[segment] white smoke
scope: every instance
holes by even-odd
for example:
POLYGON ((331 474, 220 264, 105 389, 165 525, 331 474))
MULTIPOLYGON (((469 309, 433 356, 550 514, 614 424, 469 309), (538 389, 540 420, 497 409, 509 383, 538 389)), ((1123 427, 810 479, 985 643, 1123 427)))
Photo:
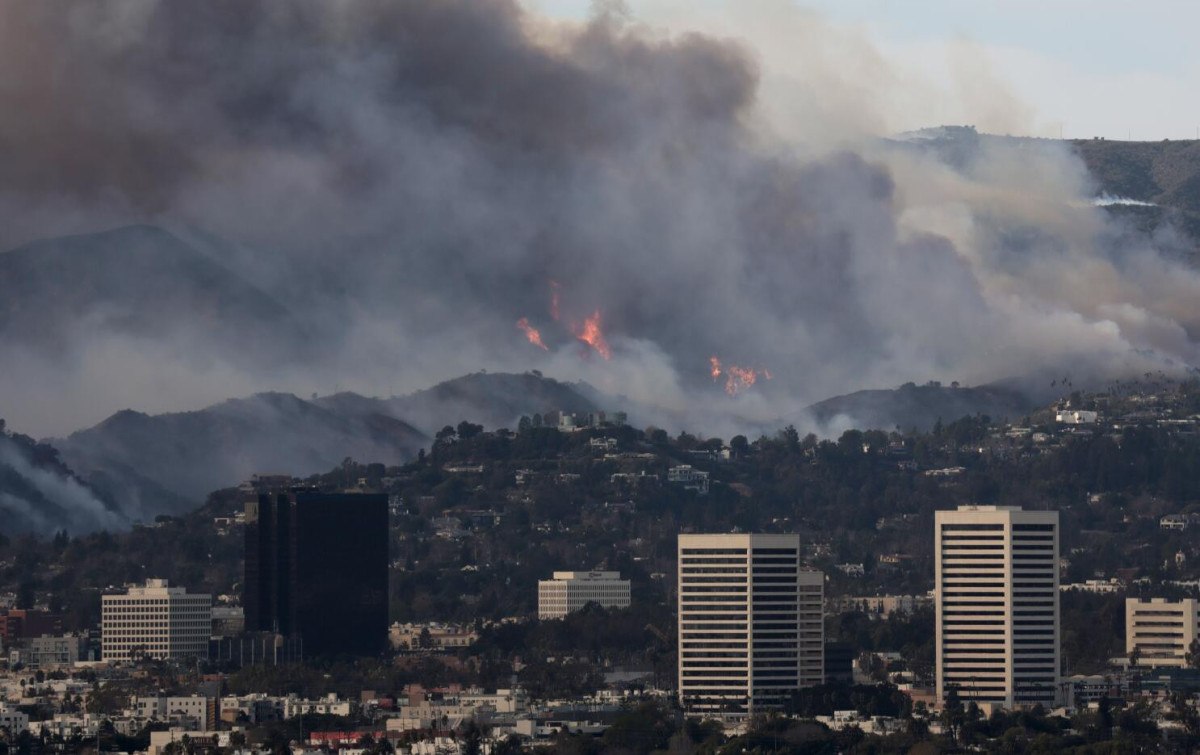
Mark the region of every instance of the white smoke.
POLYGON ((9 493, 0 493, 0 509, 4 515, 0 530, 7 533, 15 531, 30 530, 45 533, 63 529, 76 532, 84 532, 99 529, 123 529, 128 526, 128 521, 108 508, 89 490, 74 479, 36 465, 8 437, 0 437, 0 464, 18 477, 42 501, 34 501, 9 493), (47 503, 56 510, 47 510, 47 503))

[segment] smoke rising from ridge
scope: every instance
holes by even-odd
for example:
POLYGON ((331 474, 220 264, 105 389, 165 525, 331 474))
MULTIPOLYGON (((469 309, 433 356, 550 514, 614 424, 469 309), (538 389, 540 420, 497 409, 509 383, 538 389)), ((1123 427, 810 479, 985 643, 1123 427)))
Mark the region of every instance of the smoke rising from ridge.
MULTIPOLYGON (((977 382, 1044 369, 1102 376, 1196 364, 1200 278, 1088 204, 1094 192, 1081 163, 1058 144, 981 140, 953 167, 918 149, 874 139, 889 122, 875 102, 891 84, 919 99, 929 88, 898 77, 867 41, 775 3, 745 6, 756 27, 791 28, 799 64, 779 74, 778 53, 762 52, 755 39, 656 31, 603 8, 586 24, 550 23, 505 0, 259 4, 236 1, 139 0, 122 4, 25 3, 0 6, 0 224, 6 247, 40 237, 146 221, 172 228, 226 268, 286 304, 312 334, 274 367, 247 359, 246 351, 191 331, 183 343, 80 324, 69 356, 41 382, 28 366, 0 377, 1 416, 38 432, 69 431, 136 401, 139 409, 193 408, 215 396, 261 388, 394 394, 483 367, 578 378, 660 410, 652 419, 714 433, 787 414, 836 392, 932 379, 977 382), (770 371, 773 378, 730 398, 708 376, 711 357, 770 371), (598 311, 611 361, 581 342, 577 332, 598 311), (514 326, 523 319, 545 342, 543 351, 514 326), (48 385, 74 399, 47 403, 48 385)), ((985 101, 997 124, 1028 117, 1011 96, 983 97, 999 87, 968 49, 957 51, 960 90, 985 101)))
POLYGON ((89 490, 74 479, 36 464, 6 435, 0 433, 0 469, 11 482, 14 477, 20 483, 17 487, 24 495, 0 492, 0 509, 6 533, 33 531, 45 533, 65 528, 75 533, 97 529, 121 529, 129 523, 123 517, 112 511, 89 490))

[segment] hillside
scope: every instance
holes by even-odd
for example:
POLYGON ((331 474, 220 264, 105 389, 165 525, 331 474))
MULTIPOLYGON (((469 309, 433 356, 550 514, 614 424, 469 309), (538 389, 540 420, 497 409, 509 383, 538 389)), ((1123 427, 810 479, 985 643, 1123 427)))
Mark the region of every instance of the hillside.
POLYGON ((996 386, 963 387, 947 387, 935 384, 920 386, 908 384, 896 389, 863 390, 827 399, 810 406, 806 411, 821 425, 845 426, 859 429, 908 430, 928 431, 940 420, 947 423, 965 416, 986 415, 994 421, 1019 418, 1039 406, 1025 394, 1012 388, 996 386))
POLYGON ((317 404, 335 411, 358 413, 370 411, 404 419, 431 436, 444 426, 465 420, 492 428, 506 427, 515 428, 521 415, 554 411, 584 413, 612 407, 598 406, 595 391, 585 384, 568 384, 533 373, 516 374, 479 372, 449 380, 405 396, 386 399, 369 399, 353 394, 343 393, 315 400, 317 404))
POLYGON ((185 513, 201 503, 209 492, 238 483, 257 473, 286 473, 301 477, 337 466, 344 458, 395 465, 412 459, 438 429, 465 420, 491 428, 515 427, 520 415, 557 410, 586 413, 595 407, 575 387, 533 374, 478 374, 451 380, 404 397, 378 399, 345 392, 309 401, 284 393, 261 393, 247 398, 229 400, 198 411, 152 415, 125 409, 95 426, 54 442, 67 462, 94 487, 120 503, 131 519, 151 520, 157 515, 185 513))
POLYGON ((1148 203, 1153 206, 1110 204, 1110 211, 1130 217, 1139 227, 1149 230, 1168 220, 1187 233, 1193 241, 1200 239, 1200 141, 1127 142, 1104 140, 1077 140, 1070 143, 1082 159, 1103 194, 1148 203))
POLYGON ((0 419, 0 535, 8 536, 26 533, 48 534, 64 530, 74 534, 101 529, 122 529, 128 525, 127 520, 107 501, 80 479, 59 459, 57 450, 50 445, 39 443, 24 435, 9 433, 0 419))
POLYGON ((120 502, 131 518, 147 520, 159 514, 179 514, 194 508, 210 491, 240 482, 255 473, 285 473, 303 475, 335 466, 347 457, 396 465, 413 457, 427 438, 412 426, 382 413, 335 412, 289 394, 263 393, 243 399, 234 399, 197 411, 152 416, 126 409, 95 426, 58 441, 64 459, 92 484, 120 502))

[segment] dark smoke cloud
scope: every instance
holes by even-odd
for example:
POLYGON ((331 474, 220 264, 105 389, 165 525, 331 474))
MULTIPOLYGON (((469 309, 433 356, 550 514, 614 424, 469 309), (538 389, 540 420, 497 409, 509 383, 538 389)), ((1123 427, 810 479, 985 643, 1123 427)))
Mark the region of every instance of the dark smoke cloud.
POLYGON ((692 429, 724 431, 745 420, 775 417, 836 392, 931 378, 981 381, 1047 367, 1110 373, 1195 362, 1197 276, 1111 226, 1086 200, 1091 188, 1077 160, 1054 146, 986 145, 964 166, 952 169, 911 150, 827 138, 831 132, 860 135, 873 124, 856 106, 829 111, 855 89, 816 70, 788 111, 794 126, 811 104, 813 140, 764 127, 760 63, 752 44, 696 34, 659 35, 608 11, 579 26, 550 25, 504 0, 292 2, 136 0, 124 4, 12 3, 0 6, 0 214, 6 242, 135 222, 168 225, 306 318, 317 340, 296 348, 298 369, 252 370, 212 342, 142 343, 120 333, 81 330, 76 358, 40 381, 44 364, 32 356, 0 386, 17 406, 49 389, 65 399, 13 419, 53 432, 78 427, 126 404, 149 410, 193 406, 253 388, 394 393, 475 369, 541 368, 658 406, 666 417, 699 416, 692 429), (730 402, 707 379, 708 358, 716 353, 729 362, 771 369, 774 380, 730 402), (611 363, 583 350, 570 328, 598 309, 615 353, 611 363), (513 324, 522 316, 544 332, 548 353, 526 344, 513 324), (562 322, 548 314, 551 279, 561 284, 562 322))

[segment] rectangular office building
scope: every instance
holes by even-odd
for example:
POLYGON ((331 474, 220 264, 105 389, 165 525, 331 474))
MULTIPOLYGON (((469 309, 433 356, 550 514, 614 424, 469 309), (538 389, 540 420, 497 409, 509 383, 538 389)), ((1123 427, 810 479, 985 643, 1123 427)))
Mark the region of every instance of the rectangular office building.
POLYGON ((1143 599, 1129 597, 1126 601, 1126 648, 1129 655, 1136 653, 1137 665, 1152 668, 1187 667, 1189 647, 1200 637, 1200 600, 1192 599, 1169 601, 1163 598, 1143 599))
POLYGON ((1025 511, 1018 507, 992 506, 961 506, 957 510, 935 512, 937 696, 943 703, 952 689, 963 703, 974 701, 982 706, 1011 709, 1038 704, 1053 705, 1058 699, 1060 655, 1059 571, 1059 515, 1052 511, 1025 511))
POLYGON ((304 657, 340 655, 378 655, 386 649, 388 625, 388 516, 387 495, 298 493, 264 494, 246 505, 244 607, 245 628, 249 632, 269 632, 300 640, 304 657))
POLYGON ((165 579, 148 579, 144 586, 130 587, 125 594, 102 596, 102 655, 104 660, 129 661, 143 658, 164 659, 207 658, 211 625, 211 595, 191 593, 180 587, 171 587, 165 579))
POLYGON ((680 704, 690 713, 739 719, 764 711, 781 708, 797 689, 824 683, 823 573, 801 565, 799 535, 739 534, 710 535, 680 535, 678 542, 678 632, 680 704))
POLYGON ((628 608, 631 604, 630 581, 621 579, 619 572, 611 571, 581 572, 555 571, 551 580, 538 580, 538 616, 540 620, 560 619, 573 612, 580 610, 591 602, 605 608, 628 608))

